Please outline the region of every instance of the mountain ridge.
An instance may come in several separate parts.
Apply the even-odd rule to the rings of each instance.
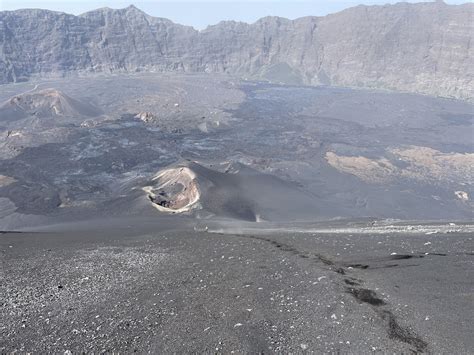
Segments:
[[[69,72],[130,72],[141,71],[226,73],[244,78],[268,80],[279,83],[379,88],[466,99],[474,98],[474,52],[472,48],[474,4],[450,5],[442,3],[400,3],[392,5],[361,5],[321,17],[307,16],[293,20],[272,16],[262,18],[253,23],[222,21],[203,30],[175,23],[168,19],[151,16],[132,5],[118,10],[106,8],[90,11],[77,16],[48,10],[28,9],[0,12],[0,83],[24,81],[36,76],[63,75]]]

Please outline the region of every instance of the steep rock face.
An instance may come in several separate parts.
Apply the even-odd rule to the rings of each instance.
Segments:
[[[474,98],[474,51],[471,45],[474,35],[474,4],[448,5],[441,3],[425,3],[413,4],[401,3],[396,5],[376,6],[359,6],[323,17],[306,17],[295,20],[273,17],[263,18],[253,24],[225,21],[201,31],[174,23],[166,19],[152,17],[132,6],[119,10],[104,8],[76,16],[43,10],[24,10],[0,12],[0,83],[27,80],[31,75],[60,74],[71,71],[109,72],[145,70],[199,72],[225,72],[243,77],[268,79],[277,82],[315,85],[326,84],[345,86],[377,87],[469,99]]]
[[[333,16],[326,17],[319,28],[318,36],[324,44],[320,52],[324,58],[321,67],[337,85],[351,85],[374,86],[458,97],[473,97],[473,58],[474,53],[470,44],[473,37],[473,4],[458,6],[449,6],[441,3],[426,3],[417,5],[401,4],[385,7],[364,7],[360,6]]]
[[[155,67],[161,70],[193,70],[185,65],[186,57],[190,55],[189,51],[197,33],[193,28],[175,24],[166,19],[156,18],[147,15],[133,6],[120,10],[102,9],[86,13],[78,18],[93,30],[88,32],[88,37],[84,46],[91,60],[91,69],[95,71],[113,71],[119,69],[132,70]]]

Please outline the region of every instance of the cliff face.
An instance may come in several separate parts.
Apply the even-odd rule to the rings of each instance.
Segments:
[[[287,83],[300,83],[312,85],[327,84],[345,86],[376,87],[469,99],[474,98],[474,52],[471,45],[474,35],[474,4],[448,5],[441,3],[427,3],[411,4],[401,3],[387,6],[358,6],[326,17],[306,17],[291,21],[283,18],[268,17],[251,24],[232,22],[222,22],[201,31],[160,18],[151,17],[132,6],[122,10],[100,9],[77,16],[43,10],[24,10],[0,12],[0,83],[26,80],[33,75],[60,74],[71,71],[109,72],[146,70],[200,72],[225,72],[248,78],[258,78]]]

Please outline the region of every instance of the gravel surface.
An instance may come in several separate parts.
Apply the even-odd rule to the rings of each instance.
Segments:
[[[73,233],[3,233],[0,237],[1,276],[0,289],[0,352],[156,352],[217,352],[221,353],[266,352],[340,352],[344,353],[399,352],[469,353],[474,347],[472,336],[472,305],[473,285],[469,278],[473,268],[473,237],[469,234],[347,234],[283,233],[234,235],[183,230],[146,233],[122,231]]]

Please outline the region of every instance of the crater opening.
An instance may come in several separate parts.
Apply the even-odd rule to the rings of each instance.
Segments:
[[[154,185],[142,188],[147,194],[148,198],[152,203],[154,207],[161,211],[177,213],[188,211],[200,200],[200,194],[198,184],[196,180],[196,176],[192,170],[186,167],[180,167],[163,170],[153,178]]]

